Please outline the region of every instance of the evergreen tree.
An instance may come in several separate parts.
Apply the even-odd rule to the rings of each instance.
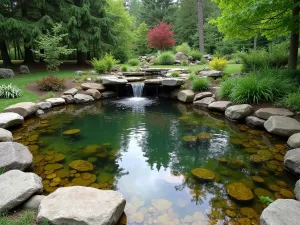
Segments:
[[[148,31],[147,24],[145,23],[141,23],[137,29],[134,32],[135,39],[134,44],[134,50],[137,55],[143,55],[147,54],[149,50],[148,47],[148,41],[147,37]]]

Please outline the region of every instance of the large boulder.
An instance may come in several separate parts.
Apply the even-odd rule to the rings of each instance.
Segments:
[[[64,99],[62,98],[48,98],[50,99],[46,99],[46,103],[47,102],[51,103],[52,106],[56,106],[65,105],[66,103]]]
[[[31,196],[22,206],[22,209],[29,210],[36,210],[38,209],[41,202],[46,196],[44,195],[35,195]]]
[[[93,102],[94,100],[94,98],[92,96],[84,94],[77,94],[74,96],[74,100],[76,104],[79,104]]]
[[[40,102],[36,104],[39,106],[39,109],[44,110],[48,110],[52,108],[52,106],[51,102]]]
[[[276,135],[289,137],[290,136],[296,133],[299,133],[300,131],[300,123],[296,120],[292,118],[283,116],[271,116],[264,124],[265,129],[269,132]]]
[[[199,76],[205,77],[209,77],[216,78],[221,77],[225,74],[221,71],[213,70],[204,70],[199,72]]]
[[[208,97],[213,97],[213,94],[210,92],[202,92],[197,94],[196,94],[193,101],[201,100],[202,99]]]
[[[106,91],[102,93],[102,97],[105,99],[113,98],[117,97],[117,93],[112,91]]]
[[[72,88],[62,93],[65,95],[72,95],[73,96],[78,93],[78,90],[76,88]]]
[[[247,119],[245,120],[247,125],[253,127],[263,128],[264,127],[264,123],[267,121],[254,116],[249,116],[245,118]]]
[[[180,60],[180,61],[184,60],[188,60],[189,59],[188,55],[187,55],[183,52],[177,52],[175,55],[176,60]]]
[[[29,70],[28,66],[24,65],[21,65],[20,68],[20,73],[23,74],[30,74],[30,70]]]
[[[24,118],[33,114],[39,109],[39,107],[36,103],[30,102],[22,102],[10,106],[4,109],[4,112],[12,112],[17,113],[23,117],[25,117]]]
[[[261,217],[260,218],[260,225],[299,225],[300,217],[300,202],[290,199],[279,199],[269,205],[262,213]]]
[[[180,86],[184,84],[184,80],[176,78],[166,78],[162,80],[162,85],[165,86],[174,86],[172,87],[176,86]]]
[[[178,95],[181,90],[179,89],[177,89],[171,92],[171,99],[178,99]]]
[[[196,107],[200,107],[207,108],[211,103],[215,102],[215,98],[211,97],[207,97],[200,100],[196,101],[193,102],[193,106]]]
[[[289,150],[286,154],[284,158],[284,164],[286,168],[298,175],[300,175],[300,148],[296,148],[298,149]]]
[[[19,170],[12,170],[0,175],[0,200],[1,198],[0,205],[0,213],[6,212],[18,206],[30,198],[33,194],[37,193],[41,193],[43,190],[42,179],[37,175],[33,173],[26,173]]]
[[[1,128],[0,129],[0,142],[9,142],[13,141],[13,137],[11,132],[5,129]]]
[[[0,68],[0,79],[3,78],[11,78],[15,76],[14,71],[10,69]]]
[[[225,111],[225,115],[228,119],[233,120],[239,120],[243,119],[251,114],[253,110],[252,106],[247,104],[243,104],[241,105],[236,105],[228,107]]]
[[[269,119],[269,117],[274,116],[282,116],[291,117],[295,114],[287,109],[283,108],[261,108],[255,112],[255,114],[257,117],[265,120]]]
[[[105,85],[119,85],[126,84],[129,82],[125,79],[120,79],[117,77],[102,77],[102,84]]]
[[[225,112],[226,109],[232,105],[233,104],[229,101],[215,101],[208,105],[208,108],[213,111]]]
[[[292,148],[300,148],[300,133],[295,133],[297,134],[292,134],[294,135],[290,136],[287,142],[288,146]]]
[[[94,99],[99,100],[101,97],[101,93],[96,89],[89,89],[85,91],[85,94],[92,96]]]
[[[10,112],[6,112],[8,113],[0,113],[0,128],[8,128],[13,127],[19,125],[21,125],[23,123],[24,119],[23,117],[16,113]]]
[[[31,153],[26,146],[23,145],[15,142],[0,142],[0,167],[1,169],[5,169],[6,171],[11,170],[17,169],[20,170],[24,170],[28,168],[32,163],[32,159],[33,157]]]
[[[54,225],[104,225],[115,225],[118,221],[123,213],[126,202],[123,196],[119,192],[113,191],[109,191],[94,189],[96,188],[75,186],[71,187],[59,188],[53,193],[44,198],[41,202],[38,212],[37,220],[39,223],[46,220],[47,221]]]
[[[193,102],[193,101],[195,94],[193,91],[189,90],[183,90],[179,92],[178,95],[178,100],[182,102],[189,103]]]
[[[300,180],[298,180],[295,185],[295,189],[294,190],[295,196],[298,201],[300,201]]]
[[[67,104],[71,104],[75,102],[74,97],[71,95],[62,95],[61,98],[63,98]]]
[[[99,91],[103,91],[105,90],[105,86],[104,88],[103,84],[97,83],[83,83],[82,85],[81,83],[81,87],[85,90],[92,89],[97,89]]]

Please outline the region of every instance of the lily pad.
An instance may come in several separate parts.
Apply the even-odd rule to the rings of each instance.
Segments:
[[[227,193],[233,198],[240,201],[248,201],[253,199],[254,197],[253,193],[250,188],[249,188],[242,183],[233,183],[226,186]]]
[[[216,177],[215,173],[207,169],[201,168],[196,168],[192,170],[191,169],[191,173],[198,178],[202,180],[206,180],[210,181],[215,179]]]
[[[69,165],[69,167],[73,169],[81,172],[92,171],[94,168],[93,164],[90,163],[90,162],[82,160],[76,160],[72,162]]]
[[[265,181],[262,177],[256,176],[252,176],[252,180],[257,183],[264,183]]]

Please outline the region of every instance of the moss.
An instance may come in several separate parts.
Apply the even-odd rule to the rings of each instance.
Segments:
[[[233,218],[237,216],[237,214],[235,210],[228,209],[225,211],[226,215],[227,215],[232,218]]]
[[[254,192],[257,196],[259,198],[263,196],[268,197],[272,199],[274,199],[274,195],[269,191],[265,189],[261,188],[256,188],[254,191]]]
[[[65,155],[58,153],[54,153],[56,154],[52,155],[53,159],[52,158],[51,163],[54,163],[63,161],[65,159]]]
[[[73,179],[72,182],[73,183],[77,185],[83,186],[87,186],[90,185],[96,181],[96,175],[88,173],[83,173],[81,174],[80,175],[80,176]]]
[[[89,145],[81,151],[81,155],[85,156],[89,156],[93,155],[98,152],[99,149],[100,151],[100,146],[98,145]]]
[[[185,142],[196,142],[197,141],[197,137],[195,136],[184,136],[183,139]]]
[[[64,130],[63,135],[69,135],[67,136],[75,135],[79,134],[81,132],[80,129],[73,129],[69,130],[65,131]]]
[[[76,160],[72,162],[69,165],[69,167],[73,169],[81,172],[92,171],[94,168],[93,164],[90,163],[90,162],[82,160]]]
[[[67,169],[63,169],[65,168],[58,170],[57,169],[56,173],[58,177],[63,178],[71,176],[70,175],[70,171]]]
[[[252,180],[257,183],[264,183],[265,181],[262,177],[256,176],[252,176]]]
[[[253,163],[261,163],[265,162],[269,160],[270,159],[261,155],[255,154],[253,156],[252,154],[249,158],[249,160]]]
[[[274,184],[270,184],[269,186],[268,184],[268,188],[272,191],[276,192],[280,191],[280,187],[278,185]]]
[[[226,186],[227,193],[233,198],[240,201],[248,201],[253,199],[254,197],[253,193],[250,188],[249,188],[242,183],[233,183]]]
[[[252,208],[248,207],[244,207],[240,209],[240,211],[242,215],[247,217],[248,218],[252,219],[253,218],[258,218],[259,216],[257,212]]]
[[[214,135],[210,133],[199,133],[198,135],[197,133],[197,138],[201,140],[202,139],[209,139]]]
[[[287,189],[281,189],[279,193],[284,197],[286,198],[293,199],[295,198],[295,196],[293,192]]]
[[[209,180],[207,181],[214,180],[216,177],[216,175],[211,171],[207,169],[201,168],[197,168],[192,170],[191,169],[191,173],[198,178],[202,180]]]
[[[48,164],[43,168],[47,171],[48,170],[57,170],[63,168],[63,165],[62,164],[54,163],[52,164]]]
[[[244,167],[245,165],[245,164],[241,159],[237,159],[233,158],[234,159],[230,159],[228,163],[228,166],[233,169],[239,169]]]

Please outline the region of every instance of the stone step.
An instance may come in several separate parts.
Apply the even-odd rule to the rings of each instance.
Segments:
[[[122,72],[122,75],[127,77],[130,76],[145,76],[145,72]]]

